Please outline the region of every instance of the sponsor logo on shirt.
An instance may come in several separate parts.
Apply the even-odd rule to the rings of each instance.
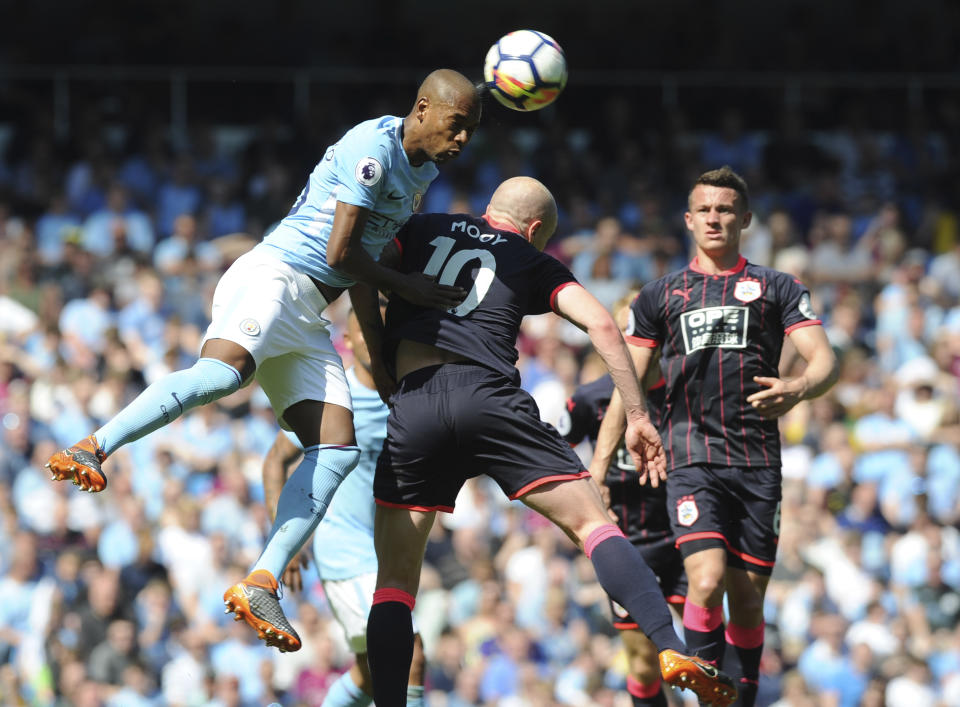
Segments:
[[[358,182],[363,185],[368,187],[376,185],[381,179],[384,171],[380,162],[372,157],[364,157],[358,161],[355,170],[355,176]]]
[[[747,344],[747,336],[749,313],[748,307],[736,306],[718,306],[692,310],[681,314],[681,327],[687,355],[704,348],[745,348]]]

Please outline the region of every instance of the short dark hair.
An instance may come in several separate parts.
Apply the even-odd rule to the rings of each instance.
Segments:
[[[699,176],[694,183],[693,188],[699,185],[712,186],[722,188],[730,188],[737,192],[742,203],[744,212],[749,210],[749,198],[747,185],[745,180],[728,165],[724,165],[723,167],[705,172]]]

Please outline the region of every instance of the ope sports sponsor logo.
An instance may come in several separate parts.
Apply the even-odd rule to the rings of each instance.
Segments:
[[[736,306],[716,306],[689,311],[681,314],[681,327],[687,355],[703,348],[745,348],[747,344],[747,336],[749,313],[748,307]]]

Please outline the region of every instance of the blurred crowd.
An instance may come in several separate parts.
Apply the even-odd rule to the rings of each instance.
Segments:
[[[278,427],[256,384],[192,413],[110,457],[107,491],[92,495],[50,480],[42,466],[52,452],[89,434],[156,378],[192,363],[208,319],[211,294],[222,271],[286,213],[323,149],[356,120],[406,107],[371,103],[367,114],[331,110],[306,131],[271,121],[238,135],[201,123],[176,136],[158,121],[125,127],[86,107],[67,138],[57,137],[50,115],[38,107],[10,131],[0,157],[0,669],[0,703],[46,705],[316,705],[351,659],[311,568],[302,594],[282,599],[305,641],[300,653],[282,655],[261,646],[253,632],[223,613],[222,591],[247,572],[268,530],[259,467]],[[947,102],[905,115],[902,131],[877,132],[856,104],[839,111],[830,129],[806,130],[800,112],[789,112],[780,124],[748,130],[736,109],[717,114],[714,131],[692,131],[682,111],[664,111],[662,127],[634,130],[638,106],[616,97],[598,106],[594,122],[578,126],[555,115],[518,128],[499,121],[493,105],[463,158],[443,168],[423,208],[479,213],[496,183],[513,174],[534,174],[555,191],[563,213],[551,249],[599,299],[610,305],[628,289],[684,264],[690,255],[682,218],[688,184],[701,171],[728,163],[748,179],[755,220],[742,245],[749,260],[793,273],[808,285],[843,367],[839,384],[826,397],[796,407],[782,420],[784,499],[779,557],[766,600],[767,632],[759,704],[781,707],[960,707],[960,229],[960,103]],[[624,691],[626,662],[590,563],[557,531],[480,479],[467,485],[452,516],[443,516],[431,535],[416,616],[428,653],[427,696],[432,707],[630,704]],[[554,420],[573,389],[603,372],[584,335],[551,314],[527,320],[519,344],[521,373],[547,420]],[[339,342],[347,303],[339,301],[327,312]],[[781,370],[795,374],[798,359],[788,348]]]

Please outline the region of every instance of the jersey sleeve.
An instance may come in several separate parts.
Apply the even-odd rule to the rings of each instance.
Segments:
[[[380,130],[363,130],[357,129],[346,134],[334,148],[334,158],[339,187],[337,191],[337,200],[349,204],[372,209],[386,181],[386,170],[391,168],[392,162],[388,135]]]
[[[536,274],[531,294],[528,314],[540,314],[556,310],[556,299],[559,292],[567,286],[579,284],[573,274],[561,263],[550,255],[541,253],[537,263]]]
[[[660,288],[657,283],[651,283],[645,286],[630,305],[628,326],[625,333],[627,341],[632,345],[650,348],[655,348],[663,343],[661,314],[662,308],[659,301]]]
[[[806,326],[823,324],[821,320],[813,310],[809,290],[797,279],[789,275],[781,273],[777,280],[778,296],[784,333],[788,334],[794,330]]]

